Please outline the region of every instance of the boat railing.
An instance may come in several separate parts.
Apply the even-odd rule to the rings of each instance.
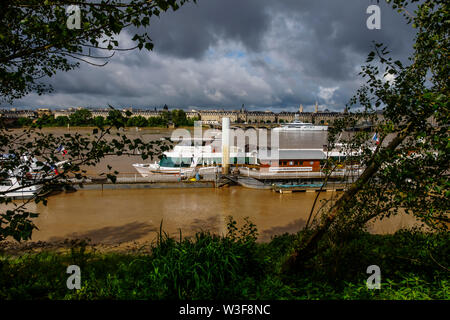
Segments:
[[[239,168],[240,173],[245,176],[261,179],[272,177],[306,178],[310,177],[313,178],[325,178],[328,174],[322,171],[292,172],[262,172],[258,170],[252,170],[248,168]],[[354,170],[340,169],[340,171],[331,172],[330,176],[333,177],[359,176],[362,172],[362,170]]]

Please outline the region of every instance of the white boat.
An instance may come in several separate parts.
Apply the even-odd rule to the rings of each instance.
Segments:
[[[0,178],[0,197],[23,199],[31,198],[38,194],[43,188],[42,184],[46,179],[51,179],[58,174],[58,169],[69,160],[59,162],[54,165],[46,164],[38,165],[38,159],[23,155],[20,159],[19,165],[13,170],[8,170],[6,178]],[[15,155],[9,154],[0,155],[1,162],[16,158]],[[44,172],[44,166],[51,167],[50,171]]]
[[[42,185],[36,184],[38,185],[31,185],[34,180],[30,180],[28,184],[25,180],[21,181],[16,177],[8,177],[8,178],[0,180],[0,197],[3,197],[19,199],[26,199],[31,198],[38,194],[42,190]]]
[[[217,172],[222,162],[222,154],[220,147],[210,145],[206,146],[175,146],[172,151],[164,152],[164,158],[158,163],[137,163],[132,165],[143,177],[147,177],[152,174],[170,174],[193,175],[197,172],[200,174],[204,174]],[[230,149],[230,164],[257,164],[257,152],[249,152],[245,153],[239,148],[231,146]]]
[[[298,120],[294,120],[293,122],[287,124],[280,127],[275,128],[272,130],[284,132],[297,131],[326,131],[328,130],[328,126],[324,125],[315,125],[311,123],[305,123]]]

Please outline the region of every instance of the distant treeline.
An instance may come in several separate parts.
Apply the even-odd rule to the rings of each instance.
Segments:
[[[90,111],[86,109],[81,109],[76,111],[68,116],[62,116],[54,117],[54,115],[43,115],[37,119],[23,118],[18,118],[15,124],[20,127],[27,126],[38,125],[44,127],[60,127],[69,125],[72,126],[97,126],[99,127],[111,125],[121,119],[122,119],[124,126],[131,127],[167,127],[170,123],[177,127],[182,126],[193,126],[195,121],[200,120],[197,118],[188,119],[185,112],[181,110],[164,111],[161,116],[145,118],[145,117],[138,115],[139,116],[122,117],[122,113],[117,110],[111,110],[106,118],[102,116],[96,116],[94,117]]]

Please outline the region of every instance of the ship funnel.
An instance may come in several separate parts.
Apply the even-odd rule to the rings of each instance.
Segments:
[[[222,118],[222,172],[223,174],[227,174],[229,173],[230,153],[230,118],[224,118],[226,117]]]

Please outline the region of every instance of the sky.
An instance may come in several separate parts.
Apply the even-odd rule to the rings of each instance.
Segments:
[[[116,53],[105,67],[96,67],[86,64],[73,71],[57,73],[54,77],[43,80],[53,86],[53,93],[41,96],[31,94],[13,103],[13,107],[104,107],[109,104],[115,107],[159,108],[166,104],[172,108],[193,109],[240,109],[243,103],[247,110],[297,111],[301,103],[306,111],[312,111],[317,100],[321,110],[341,111],[363,83],[359,72],[373,46],[373,41],[381,42],[388,46],[393,58],[407,63],[407,58],[412,52],[414,29],[407,25],[403,16],[381,1],[381,29],[368,30],[366,21],[370,15],[366,13],[367,6],[378,3],[372,0],[198,0],[197,4],[189,3],[174,12],[170,11],[153,18],[147,31],[155,44],[153,52],[135,50]],[[132,47],[131,34],[136,30],[129,30],[120,34],[120,42],[123,47]]]

